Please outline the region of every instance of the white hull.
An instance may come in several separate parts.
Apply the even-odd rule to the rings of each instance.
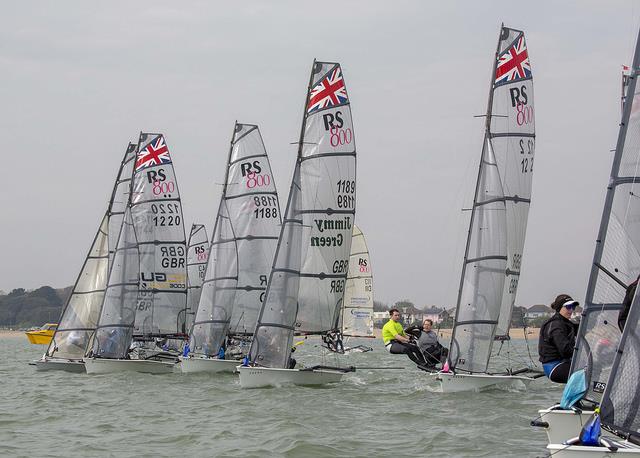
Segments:
[[[592,415],[594,411],[585,411],[578,413],[571,410],[548,409],[538,410],[539,416],[538,421],[548,423],[548,426],[544,428],[547,435],[549,444],[560,444],[569,439],[578,436],[582,428]]]
[[[272,368],[252,367],[238,366],[238,368],[241,388],[257,388],[271,386],[280,386],[289,384],[300,385],[320,385],[339,382],[342,378],[345,372],[323,369],[309,370]]]
[[[174,371],[175,362],[167,361],[124,359],[88,358],[83,361],[85,361],[85,366],[87,374],[100,374],[115,373],[129,371],[156,374],[168,374]]]
[[[477,374],[459,374],[440,372],[435,373],[431,373],[427,376],[438,384],[438,391],[445,393],[472,391],[480,391],[497,388],[502,389],[526,389],[528,385],[533,379],[528,377],[520,376]]]
[[[37,360],[32,363],[36,366],[36,371],[64,370],[63,371],[78,373],[85,373],[85,367],[83,361],[61,359],[57,358],[42,358],[44,359]]]
[[[593,447],[573,445],[570,446],[562,444],[549,444],[547,447],[549,454],[555,458],[561,458],[565,457],[574,458],[578,458],[582,457],[589,458],[596,458],[600,457],[613,458],[621,454],[633,455],[640,456],[640,447],[625,441],[620,441],[620,439],[606,438],[620,448],[614,452],[605,447]]]
[[[237,372],[236,368],[241,362],[237,360],[224,360],[212,358],[207,358],[195,357],[180,357],[180,361],[176,366],[176,370],[185,373],[196,373],[200,372],[213,373],[224,372],[229,373],[233,373]]]

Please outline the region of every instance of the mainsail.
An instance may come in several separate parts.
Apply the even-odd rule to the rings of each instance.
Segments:
[[[106,291],[92,345],[89,352],[93,356],[104,358],[125,359],[128,353],[133,334],[133,330],[136,313],[136,298],[138,294],[139,278],[139,255],[136,234],[131,214],[130,207],[127,206],[110,270]]]
[[[135,156],[135,144],[130,143],[122,160],[108,206],[74,286],[60,317],[59,324],[45,355],[50,357],[82,360],[91,336],[96,328],[101,306],[104,299],[109,270],[115,251],[116,245],[129,195],[131,173]]]
[[[227,201],[223,198],[220,202],[210,246],[208,263],[193,327],[190,335],[189,346],[191,353],[207,356],[216,356],[224,343],[230,326],[232,309],[236,293],[238,280],[238,262],[236,238],[234,234],[229,215]]]
[[[633,98],[625,96],[621,123],[614,157],[587,290],[571,371],[585,368],[589,388],[584,398],[595,403],[599,403],[606,385],[614,355],[621,335],[617,323],[617,318],[626,289],[640,274],[640,191],[638,187],[640,180],[640,99],[637,89],[637,76],[640,63],[637,44],[633,65],[633,73],[629,76],[626,94],[634,94]]]
[[[605,390],[602,398],[601,411],[602,424],[607,428],[635,444],[640,444],[640,390],[638,390],[638,381],[640,377],[640,295],[637,290],[620,340],[619,349],[616,353]]]
[[[229,156],[225,186],[223,198],[227,203],[237,244],[238,281],[231,319],[230,333],[236,335],[253,335],[266,290],[268,276],[273,263],[281,222],[281,214],[278,196],[268,156],[258,126],[249,124],[236,123]]]
[[[186,265],[186,240],[181,202],[172,160],[163,134],[141,133],[138,145],[138,151],[133,177],[131,199],[131,211],[136,232],[140,256],[140,286],[135,315],[134,337],[142,338],[176,336],[182,334],[179,317],[186,309],[187,276]]]
[[[351,252],[349,261],[348,274],[343,301],[342,318],[342,334],[346,337],[373,337],[373,278],[369,253],[364,235],[357,225],[353,226]]]
[[[273,266],[250,352],[250,362],[263,366],[287,368],[294,332],[306,334],[324,334],[337,329],[348,268],[352,229],[355,215],[356,167],[355,141],[348,97],[340,64],[314,61],[309,84],[299,142],[297,159]]]
[[[463,267],[451,345],[452,367],[469,372],[486,372],[494,339],[507,339],[520,271],[530,201],[535,141],[532,70],[523,32],[502,26],[493,68],[485,128],[485,134]]]
[[[279,203],[272,172],[263,141],[257,125],[236,123],[228,156],[225,182],[216,224],[216,233],[212,239],[211,256],[205,281],[206,285],[198,309],[196,323],[190,346],[194,353],[217,354],[227,335],[252,335],[266,290],[267,276],[273,260],[281,220]],[[207,346],[201,349],[203,343]]]
[[[209,243],[205,226],[201,224],[192,224],[187,247],[187,306],[184,315],[180,318],[185,321],[180,327],[183,333],[188,333],[194,320],[194,318],[200,298],[202,284],[205,277],[209,248]]]

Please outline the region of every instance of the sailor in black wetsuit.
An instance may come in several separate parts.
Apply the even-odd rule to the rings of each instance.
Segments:
[[[558,383],[566,383],[568,379],[571,361],[575,345],[578,324],[570,320],[573,311],[579,303],[566,294],[560,294],[550,306],[556,313],[541,326],[539,340],[538,351],[544,371],[551,381]]]
[[[622,309],[619,313],[618,318],[618,325],[621,332],[623,331],[629,312],[633,299],[635,295],[636,289],[640,276],[627,287],[625,296],[622,303]]]

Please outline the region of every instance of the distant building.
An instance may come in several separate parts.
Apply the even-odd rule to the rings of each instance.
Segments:
[[[374,326],[377,327],[381,328],[385,322],[389,319],[389,315],[388,311],[385,311],[381,312],[373,312],[373,316]]]
[[[439,323],[445,318],[444,314],[448,313],[443,309],[436,307],[430,307],[423,310],[422,315],[420,321],[424,321],[426,319],[431,319],[435,323]]]
[[[529,308],[526,312],[524,316],[528,319],[534,319],[542,317],[547,317],[553,315],[554,311],[549,307],[543,304],[536,304]]]

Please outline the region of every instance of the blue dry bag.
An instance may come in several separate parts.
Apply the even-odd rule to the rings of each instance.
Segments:
[[[218,359],[224,359],[225,355],[225,352],[223,347],[222,346],[219,350],[218,355]]]
[[[568,410],[575,404],[582,399],[587,390],[585,370],[581,369],[572,374],[567,383],[564,389],[560,405],[562,409]]]
[[[245,367],[249,366],[249,358],[247,354],[242,360],[242,366],[246,366]]]
[[[188,343],[186,343],[183,350],[183,357],[187,357],[190,351],[190,347]]]
[[[582,429],[579,436],[580,440],[580,444],[586,446],[598,446],[601,430],[601,423],[599,414],[597,409],[596,411]]]

